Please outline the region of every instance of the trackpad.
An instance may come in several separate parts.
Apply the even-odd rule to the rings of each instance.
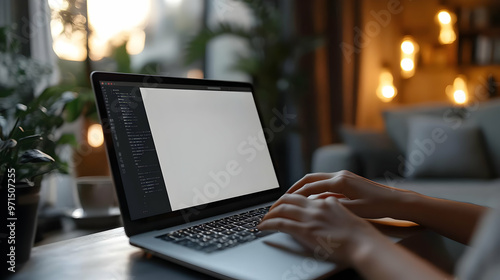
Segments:
[[[310,250],[302,245],[291,236],[287,234],[278,232],[279,233],[272,234],[264,238],[262,242],[267,245],[287,252],[300,255],[310,255]]]

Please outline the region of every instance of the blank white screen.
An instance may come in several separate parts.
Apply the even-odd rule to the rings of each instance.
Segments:
[[[262,129],[251,92],[188,90],[183,89],[141,88],[141,93],[159,160],[172,210],[177,210],[193,206],[279,187],[267,146],[263,140]],[[257,145],[248,139],[260,139]]]

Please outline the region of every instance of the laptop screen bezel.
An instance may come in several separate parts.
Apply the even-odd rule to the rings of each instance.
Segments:
[[[263,121],[252,85],[250,83],[214,80],[181,78],[152,75],[126,74],[122,73],[100,72],[92,72],[90,77],[94,93],[96,100],[96,104],[99,116],[103,129],[104,139],[108,160],[112,175],[118,199],[124,227],[128,237],[153,230],[161,229],[194,221],[263,203],[275,200],[281,196],[286,190],[276,174],[278,179],[279,187],[274,189],[259,192],[251,194],[223,200],[175,211],[135,220],[131,219],[130,213],[120,173],[119,165],[109,126],[108,117],[103,93],[100,86],[100,81],[117,82],[129,82],[143,84],[147,87],[151,87],[155,84],[166,84],[187,85],[204,86],[226,88],[247,88],[251,90],[253,98],[260,120],[261,126],[263,125]],[[276,163],[271,151],[269,151],[273,165],[276,171]]]

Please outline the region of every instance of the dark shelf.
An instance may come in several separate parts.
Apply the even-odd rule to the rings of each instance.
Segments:
[[[458,30],[459,36],[465,37],[470,36],[477,36],[482,35],[480,36],[495,37],[500,37],[500,27],[491,27],[487,28],[459,28]]]
[[[500,65],[500,23],[497,18],[500,10],[500,4],[491,2],[490,4],[479,4],[465,8],[457,8],[456,13],[458,16],[456,25],[457,27],[457,40],[458,46],[457,59],[459,67],[488,67]],[[473,18],[480,15],[476,11],[480,11],[481,17]],[[466,17],[462,18],[463,14],[469,14]]]

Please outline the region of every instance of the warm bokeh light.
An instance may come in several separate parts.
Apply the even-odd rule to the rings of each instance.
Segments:
[[[405,71],[410,71],[414,69],[414,62],[409,58],[405,58],[401,60],[401,68]]]
[[[401,45],[401,50],[406,54],[412,54],[415,50],[415,48],[413,42],[409,40],[404,40]]]
[[[467,97],[466,93],[462,90],[456,90],[453,95],[453,96],[455,103],[456,103],[461,105],[466,103],[467,101]]]
[[[455,79],[453,85],[455,88],[456,89],[462,89],[466,88],[466,84],[465,77],[462,75],[461,75],[456,78]]]
[[[437,13],[436,17],[440,27],[439,40],[440,44],[449,44],[453,43],[456,39],[456,34],[453,28],[453,25],[456,20],[456,16],[452,13],[446,10],[441,10]]]
[[[408,78],[412,77],[415,73],[416,63],[416,57],[419,50],[419,47],[413,37],[409,36],[405,36],[402,41],[401,46],[401,58],[400,62],[401,72],[401,76],[404,78]]]
[[[53,18],[50,22],[51,33],[53,40],[53,50],[59,58],[72,61],[82,61],[86,59],[87,53],[85,45],[86,35],[83,31],[79,30],[74,31],[70,34],[62,34],[64,30],[64,22],[59,18]],[[69,2],[66,0],[49,0],[48,2],[49,6],[53,11],[58,12],[65,10],[69,8]],[[79,23],[85,23],[86,19],[82,16],[75,16],[74,20]]]
[[[84,61],[87,55],[87,51],[84,46],[85,34],[81,31],[76,31],[71,34],[71,38],[64,35],[57,37],[53,42],[53,49],[57,56],[63,59],[73,61]]]
[[[389,99],[390,98],[392,99],[395,95],[395,91],[393,86],[392,86],[387,85],[382,88],[382,94],[384,97]]]
[[[447,25],[442,28],[441,29],[439,36],[439,42],[442,44],[449,44],[453,43],[456,39],[456,35],[452,27]]]
[[[393,84],[393,77],[391,73],[388,69],[383,69],[379,77],[379,85],[376,91],[377,96],[381,101],[385,102],[389,102],[393,100],[393,99],[397,94],[397,90]]]
[[[130,54],[139,54],[144,48],[145,35],[143,31],[139,32],[138,29],[142,29],[145,25],[151,12],[151,0],[142,1],[130,0],[87,0],[89,25],[93,32],[89,42],[91,51],[90,56],[93,60],[98,60],[110,54],[109,44],[116,46],[122,43],[128,38],[131,42],[127,44],[127,52]]]
[[[198,69],[192,69],[187,72],[187,77],[190,78],[202,79],[204,78],[204,74],[202,70]]]
[[[106,51],[108,47],[108,42],[103,40],[101,40],[95,36],[91,36],[89,39],[89,48],[94,51],[90,52],[89,56],[91,60],[96,61],[101,60],[104,56],[109,55],[108,51]]]
[[[144,31],[140,29],[136,29],[131,31],[126,46],[127,53],[131,55],[135,55],[140,53],[143,51],[145,44],[146,35]]]
[[[117,46],[128,40],[127,45],[127,52],[132,55],[139,54],[144,49],[145,39],[145,34],[143,30],[149,18],[151,10],[151,0],[135,1],[137,0],[87,0],[88,21],[89,27],[92,31],[90,38],[88,38],[88,42],[90,50],[89,57],[93,60],[99,60],[106,56],[110,55],[113,46]],[[55,52],[61,59],[79,61],[85,60],[87,56],[85,44],[87,39],[85,34],[81,35],[75,33],[83,31],[75,31],[67,36],[67,34],[62,34],[64,27],[63,22],[58,18],[53,18],[50,23],[52,35],[54,39],[53,48]],[[49,0],[49,6],[54,11],[59,11],[67,9],[69,4],[67,0]],[[84,24],[87,20],[82,16],[76,16],[74,20]]]
[[[66,10],[69,6],[69,5],[68,1],[64,0],[48,0],[49,7],[54,10]]]
[[[144,24],[150,13],[151,7],[151,1],[121,0],[108,0],[104,1],[100,0],[87,0],[89,24],[93,31],[102,39],[110,39],[124,31],[129,31]]]
[[[451,16],[449,12],[445,10],[440,10],[442,11],[438,12],[438,21],[442,24],[450,24],[451,22]]]
[[[52,21],[51,19],[50,26],[51,30],[51,34],[53,38],[58,36],[63,32],[64,28],[64,26],[61,20],[59,19],[53,19]]]
[[[101,146],[104,142],[104,138],[101,125],[99,124],[91,124],[93,125],[89,126],[87,134],[87,138],[88,144],[92,147],[96,148]]]
[[[453,84],[446,87],[446,93],[451,100],[453,102],[458,105],[464,105],[468,103],[469,101],[469,97],[466,79],[464,75],[458,75],[454,80]]]

